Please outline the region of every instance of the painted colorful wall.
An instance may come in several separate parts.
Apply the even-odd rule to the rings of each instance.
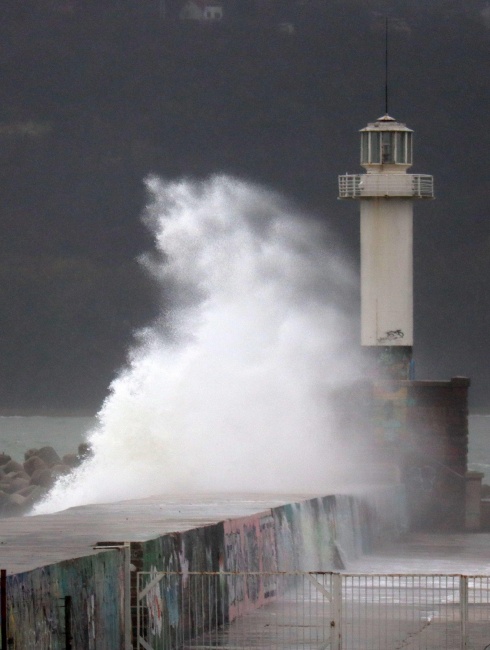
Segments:
[[[124,619],[124,551],[108,551],[59,563],[31,571],[7,576],[8,648],[12,650],[64,650],[68,647],[65,610],[67,596],[71,597],[71,610],[70,623],[72,640],[71,647],[75,649],[92,650],[108,649],[115,650],[123,647]]]
[[[268,511],[249,517],[223,521],[223,543],[220,567],[222,571],[235,574],[226,580],[227,596],[227,617],[230,622],[247,611],[261,606],[270,601],[276,596],[277,590],[276,578],[271,574],[278,571],[276,530],[272,511]],[[258,574],[245,577],[239,574],[245,572],[252,572]]]

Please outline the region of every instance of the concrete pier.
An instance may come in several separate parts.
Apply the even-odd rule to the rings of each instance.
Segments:
[[[156,496],[135,501],[85,506],[50,515],[0,520],[0,568],[7,568],[8,637],[13,648],[62,650],[66,649],[66,603],[69,598],[73,647],[89,650],[127,650],[135,640],[136,572],[178,571],[183,576],[196,572],[239,575],[243,572],[279,572],[304,571],[361,573],[374,574],[465,574],[490,576],[490,534],[446,534],[408,533],[404,522],[403,493],[394,486],[355,496],[276,495],[260,494],[180,496]],[[201,634],[196,641],[201,648],[221,646],[241,648],[246,643],[271,639],[278,643],[278,634],[301,632],[302,647],[309,648],[308,634],[324,627],[325,612],[316,612],[320,602],[315,591],[302,593],[300,599],[271,598],[259,580],[253,599],[246,589],[242,595],[220,594],[219,607],[229,624]],[[151,638],[151,648],[163,648],[158,631],[163,626],[187,626],[187,613],[182,621],[180,610],[172,615],[159,605],[167,590],[153,592],[154,604],[146,632]],[[392,613],[395,628],[406,615],[405,609]],[[269,625],[279,617],[286,617],[286,627]],[[120,549],[97,547],[101,543],[116,546],[130,542]],[[236,610],[248,613],[243,620],[232,613]],[[300,647],[283,641],[278,647]],[[440,614],[437,625],[446,624],[444,616]],[[212,609],[205,616],[214,621]],[[194,592],[182,592],[192,599]],[[199,607],[208,607],[206,598]],[[307,614],[309,628],[303,625]]]
[[[217,573],[315,571],[331,571],[343,568],[346,558],[358,556],[379,542],[398,536],[406,524],[403,492],[393,486],[371,490],[368,494],[355,496],[341,495],[320,496],[291,494],[285,495],[246,494],[223,497],[215,495],[156,497],[135,501],[85,506],[50,515],[0,520],[0,568],[7,570],[7,615],[5,621],[10,645],[25,650],[64,650],[67,646],[89,650],[127,650],[134,641],[136,632],[137,576],[139,572]],[[252,595],[247,591],[234,595],[232,602],[226,592],[219,595],[219,606],[230,621],[236,608],[255,609],[268,603],[273,594],[262,581]],[[171,613],[158,605],[160,596],[155,592],[156,608],[151,614],[156,631],[172,617],[188,616],[179,610]],[[157,634],[154,638],[156,648],[160,648]]]
[[[278,495],[256,494],[240,494],[229,496],[210,495],[189,495],[155,496],[143,499],[104,504],[85,505],[49,515],[18,517],[0,519],[0,567],[11,573],[23,572],[47,565],[100,553],[100,549],[94,548],[98,542],[119,541],[142,542],[172,533],[179,533],[214,524],[229,519],[249,516],[268,509],[313,498],[319,495],[293,494]]]

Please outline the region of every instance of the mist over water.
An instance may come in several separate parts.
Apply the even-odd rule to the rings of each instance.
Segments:
[[[352,350],[357,350],[357,333],[352,311],[358,279],[337,254],[337,244],[324,227],[307,218],[274,192],[220,175],[205,182],[148,180],[149,204],[143,219],[154,235],[156,250],[141,259],[162,287],[162,312],[157,322],[137,333],[126,367],[111,385],[111,392],[98,414],[98,424],[89,436],[94,454],[73,474],[59,481],[34,514],[46,513],[82,504],[137,498],[165,493],[324,492],[345,479],[344,469],[349,462],[349,448],[336,426],[333,404],[335,392],[358,377],[359,366]]]

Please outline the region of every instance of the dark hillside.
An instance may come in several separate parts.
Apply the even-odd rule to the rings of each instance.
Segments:
[[[474,378],[473,401],[489,405],[490,368],[485,358],[490,305],[490,240],[488,222],[489,79],[489,26],[485,2],[372,0],[222,2],[228,12],[220,25],[179,21],[179,2],[167,2],[165,19],[159,14],[159,2],[124,0],[26,0],[4,0],[1,7],[0,42],[0,290],[2,309],[0,317],[0,409],[96,409],[131,343],[131,331],[155,316],[155,290],[133,259],[152,245],[138,217],[144,205],[143,178],[152,171],[172,179],[181,175],[203,177],[221,171],[247,178],[282,191],[337,229],[353,259],[357,259],[357,206],[337,202],[337,174],[358,169],[358,129],[383,113],[384,15],[391,16],[390,112],[416,131],[415,171],[435,174],[437,201],[419,208],[416,229],[416,315],[417,359],[421,374],[433,377],[468,374]],[[276,26],[287,19],[294,27],[293,35],[281,33]]]

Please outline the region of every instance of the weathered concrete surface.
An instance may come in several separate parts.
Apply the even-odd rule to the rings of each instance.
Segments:
[[[386,545],[375,553],[353,558],[349,565],[349,571],[379,574],[396,573],[490,575],[490,533],[439,533],[435,534],[418,532],[406,535],[402,540],[395,544]]]
[[[318,495],[293,494],[285,495],[240,494],[229,496],[217,495],[187,496],[157,496],[139,500],[82,506],[50,515],[0,519],[0,568],[7,569],[8,573],[22,572],[55,563],[100,552],[92,548],[99,542],[146,541],[169,533],[182,532],[233,518],[255,514],[267,509],[312,498]]]

